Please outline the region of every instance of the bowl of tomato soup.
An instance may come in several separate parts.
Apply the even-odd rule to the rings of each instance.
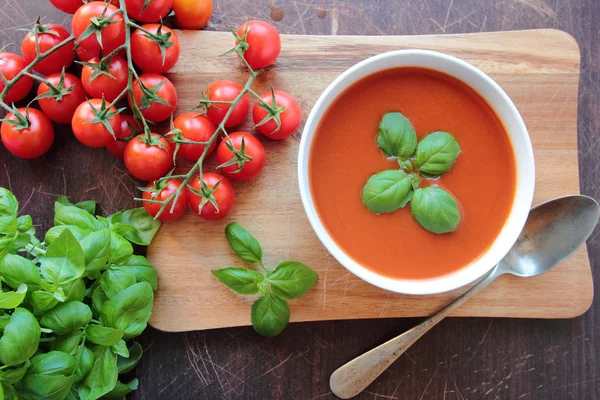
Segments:
[[[320,96],[309,116],[302,135],[299,154],[299,186],[304,207],[312,227],[327,250],[347,269],[367,282],[387,290],[408,294],[431,294],[452,290],[474,281],[493,268],[508,252],[518,237],[525,223],[532,203],[535,177],[533,149],[526,127],[516,107],[499,85],[477,68],[452,56],[426,50],[400,50],[374,56],[355,65],[340,75]]]

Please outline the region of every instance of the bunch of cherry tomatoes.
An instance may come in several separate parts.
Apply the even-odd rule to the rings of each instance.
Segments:
[[[60,10],[73,14],[72,30],[74,39],[69,42],[70,34],[65,28],[55,24],[46,25],[36,24],[22,42],[22,57],[12,53],[0,52],[0,93],[8,82],[37,60],[32,73],[26,73],[11,87],[2,100],[5,105],[22,100],[32,90],[34,79],[40,81],[36,99],[40,109],[29,107],[13,108],[0,127],[1,140],[8,151],[20,158],[37,158],[48,151],[54,139],[53,123],[70,124],[77,139],[85,145],[98,148],[106,147],[110,153],[123,160],[128,171],[136,178],[150,182],[143,190],[143,204],[150,215],[162,221],[172,221],[180,218],[189,204],[200,217],[209,220],[221,219],[228,215],[234,205],[234,190],[229,180],[247,180],[256,177],[264,167],[266,156],[262,143],[249,132],[227,131],[243,122],[250,111],[251,103],[249,95],[256,96],[251,115],[258,132],[271,139],[280,140],[291,136],[298,128],[301,118],[301,108],[292,96],[282,91],[272,90],[261,95],[230,80],[221,80],[211,83],[203,94],[204,113],[187,112],[172,120],[178,101],[177,91],[169,79],[161,74],[170,70],[178,61],[181,50],[177,33],[161,23],[173,8],[178,25],[185,28],[200,28],[206,24],[212,12],[212,0],[149,0],[123,0],[128,13],[124,14],[118,0],[83,2],[79,0],[49,0]],[[263,21],[249,21],[240,27],[236,34],[235,50],[251,72],[268,67],[276,61],[281,49],[280,35],[273,26]],[[173,175],[177,157],[194,162],[199,174]],[[202,172],[202,164],[206,156],[216,151],[219,172]],[[164,135],[151,132],[149,124],[172,119],[171,130]],[[78,55],[83,66],[80,77],[66,71]],[[131,114],[126,107],[117,108],[126,96]],[[48,52],[40,61],[38,55]]]

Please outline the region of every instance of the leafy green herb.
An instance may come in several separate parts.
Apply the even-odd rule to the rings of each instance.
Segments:
[[[143,207],[134,209],[118,212],[109,217],[108,220],[113,231],[120,234],[128,240],[136,244],[145,246],[149,245],[160,226],[160,222],[150,217]]]
[[[399,170],[386,170],[371,176],[362,189],[362,197],[363,201],[369,210],[376,213],[390,213],[404,207],[410,199],[411,195],[411,183],[406,172]]]
[[[431,232],[439,234],[452,232],[456,230],[459,224],[461,219],[456,200],[447,192],[440,188],[434,187],[424,188],[416,191],[411,203],[411,212],[420,225]]]
[[[128,347],[129,357],[123,357],[119,356],[117,360],[117,365],[119,374],[124,374],[131,371],[135,367],[142,357],[143,351],[142,347],[139,343],[134,341],[132,346]]]
[[[285,261],[281,263],[272,271],[267,270],[263,263],[262,256],[262,249],[256,238],[235,222],[228,225],[224,231],[231,247],[238,256],[249,263],[258,264],[264,272],[262,273],[250,269],[233,267],[211,271],[225,285],[236,292],[242,294],[255,294],[259,292],[260,296],[254,303],[251,310],[251,321],[254,328],[261,336],[275,336],[282,332],[289,322],[290,312],[287,300],[300,298],[313,287],[318,277],[317,273],[305,265],[295,261]]]
[[[89,324],[92,318],[92,313],[89,306],[81,302],[74,301],[58,305],[46,313],[44,315],[40,321],[43,326],[50,329],[55,333],[59,335],[64,335],[76,329],[82,328]]]
[[[386,156],[394,156],[406,160],[413,156],[417,145],[417,138],[416,133],[410,121],[399,112],[392,112],[384,115],[379,125],[379,132],[377,138],[377,143]]]
[[[27,361],[34,355],[38,348],[41,333],[39,323],[33,314],[29,311],[23,308],[16,308],[10,317],[10,321],[4,329],[0,342],[0,361],[7,366],[12,366],[21,364]]]
[[[437,177],[449,171],[455,162],[460,152],[460,147],[452,135],[446,132],[438,131],[426,136],[418,145],[415,158],[416,165],[420,172],[431,177]]]
[[[150,317],[154,298],[153,291],[151,285],[146,282],[140,282],[126,288],[105,302],[102,307],[100,313],[100,320],[102,325],[123,330],[125,338],[131,338],[140,335],[145,328]]]

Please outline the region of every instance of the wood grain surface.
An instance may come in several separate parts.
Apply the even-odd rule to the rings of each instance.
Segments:
[[[600,399],[600,301],[596,295],[591,309],[579,318],[554,320],[499,318],[449,318],[427,334],[360,396],[359,400],[413,399],[420,400],[507,399],[511,400]],[[249,327],[166,334],[149,327],[141,338],[145,354],[133,374],[140,380],[139,390],[129,397],[133,399],[188,400],[246,399],[251,400],[333,400],[328,384],[330,374],[346,361],[415,325],[421,319],[412,318],[294,323],[277,338],[261,338]],[[275,25],[282,33],[328,35],[401,35],[448,34],[542,28],[562,29],[575,37],[581,52],[581,76],[578,99],[578,129],[579,181],[582,193],[600,199],[600,37],[600,1],[591,0],[214,0],[215,8],[208,30],[226,31],[227,26],[238,26],[248,18],[265,19]],[[59,194],[67,194],[74,200],[97,199],[106,214],[136,205],[132,199],[138,182],[131,180],[122,163],[104,151],[84,147],[74,139],[69,127],[56,126],[57,140],[50,152],[40,160],[28,161],[15,159],[0,146],[0,185],[11,188],[20,200],[23,212],[30,213],[40,232],[44,232],[52,223],[54,201]],[[43,21],[70,25],[70,17],[54,9],[47,0],[0,0],[0,44],[16,43],[7,50],[18,52],[23,33],[16,29],[31,26],[40,15]],[[594,283],[600,283],[600,236],[598,229],[587,242]],[[550,157],[548,162],[554,163],[557,175],[564,170],[562,159]],[[543,115],[537,123],[551,128],[554,115]],[[565,282],[565,290],[578,291]]]
[[[233,214],[218,223],[201,221],[190,209],[182,221],[163,226],[148,250],[148,258],[158,270],[160,284],[150,325],[165,331],[181,331],[250,325],[249,309],[256,296],[240,296],[225,288],[211,273],[211,269],[242,264],[230,249],[223,232],[226,224],[236,220],[258,237],[265,251],[267,265],[289,259],[302,261],[319,273],[319,281],[303,299],[291,303],[293,321],[426,316],[461,294],[465,289],[434,296],[410,296],[391,293],[363,282],[340,265],[324,248],[313,231],[304,212],[297,183],[297,157],[301,130],[290,141],[263,140],[267,153],[267,164],[263,173],[255,180],[235,185],[238,196]],[[414,48],[436,50],[462,58],[480,68],[498,82],[513,100],[523,116],[533,143],[536,161],[536,191],[533,204],[562,195],[579,192],[578,177],[576,124],[579,75],[579,48],[572,37],[557,29],[459,35],[400,36],[363,37],[359,36],[338,36],[334,37],[287,35],[282,38],[282,53],[277,64],[258,80],[259,93],[271,86],[293,93],[302,105],[305,120],[317,98],[340,73],[354,64],[372,55],[397,49]],[[593,286],[586,250],[582,248],[577,254],[549,273],[530,280],[504,276],[483,293],[458,310],[456,315],[467,316],[570,318],[584,313],[592,302]],[[211,82],[226,76],[236,77],[242,84],[244,77],[234,57],[217,57],[231,46],[230,34],[218,32],[182,32],[180,36],[183,57],[169,75],[178,89],[180,98],[179,113],[197,104],[201,84],[187,86],[186,82]],[[243,128],[251,129],[250,120]]]

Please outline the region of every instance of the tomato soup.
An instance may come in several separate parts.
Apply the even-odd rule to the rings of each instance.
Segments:
[[[357,262],[383,276],[404,279],[427,279],[452,273],[478,259],[493,243],[507,220],[512,207],[516,188],[516,174],[515,159],[509,138],[502,124],[488,104],[475,91],[459,80],[439,72],[423,68],[404,67],[385,70],[366,77],[351,86],[336,98],[320,121],[311,145],[309,164],[309,175],[313,200],[321,221],[339,247]],[[433,131],[445,131],[451,133],[460,145],[461,151],[451,171],[434,180],[423,180],[420,187],[439,186],[452,194],[458,203],[462,221],[455,232],[438,235],[423,229],[412,216],[409,205],[393,213],[375,214],[367,209],[361,198],[362,187],[370,176],[385,169],[398,169],[397,160],[385,157],[376,143],[379,121],[387,112],[400,112],[412,122],[419,140]]]

